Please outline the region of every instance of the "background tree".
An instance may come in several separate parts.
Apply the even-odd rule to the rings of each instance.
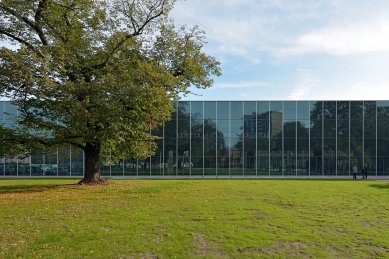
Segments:
[[[177,99],[180,94],[188,94],[192,85],[201,88],[206,88],[212,85],[212,75],[220,75],[219,62],[201,51],[204,43],[204,33],[196,27],[190,28],[184,27],[176,29],[168,16],[169,11],[173,8],[174,0],[117,0],[109,1],[87,0],[40,0],[24,1],[2,0],[0,4],[0,40],[7,40],[17,45],[13,49],[3,46],[0,50],[0,87],[1,97],[7,98],[20,107],[16,128],[8,129],[1,127],[2,141],[9,146],[1,152],[9,152],[12,147],[17,147],[18,152],[28,153],[33,148],[70,144],[82,149],[85,154],[85,176],[82,182],[87,183],[100,181],[99,161],[102,154],[110,152],[112,159],[133,156],[139,158],[150,156],[155,148],[155,137],[150,134],[150,126],[154,128],[168,120],[173,109],[171,101]]]

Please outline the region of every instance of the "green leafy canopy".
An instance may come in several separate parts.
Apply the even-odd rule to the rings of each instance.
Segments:
[[[0,126],[3,142],[9,143],[0,152],[9,154],[14,146],[20,152],[27,152],[33,148],[68,144],[84,149],[89,145],[101,147],[101,152],[110,152],[113,158],[121,158],[125,156],[144,157],[150,156],[155,148],[155,137],[150,134],[150,129],[161,125],[168,120],[173,109],[172,100],[177,100],[181,94],[190,94],[190,86],[205,88],[212,86],[212,76],[221,74],[218,60],[202,52],[202,48],[205,43],[204,32],[197,27],[190,28],[186,27],[176,28],[168,15],[175,1],[167,0],[117,0],[113,1],[93,0],[55,0],[25,1],[4,0],[0,1],[0,40],[6,40],[15,44],[15,48],[1,47],[0,52],[0,96],[8,99],[20,107],[17,127],[11,129]]]

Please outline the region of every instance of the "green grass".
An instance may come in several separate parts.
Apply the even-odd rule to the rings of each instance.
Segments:
[[[0,258],[20,257],[67,258],[99,257],[118,258],[171,258],[226,257],[236,258],[259,257],[327,257],[354,258],[389,257],[389,182],[378,181],[300,180],[128,180],[112,181],[109,186],[82,187],[74,185],[78,180],[44,179],[27,180],[0,180]]]

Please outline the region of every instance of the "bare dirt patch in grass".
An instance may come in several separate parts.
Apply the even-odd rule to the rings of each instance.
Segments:
[[[300,258],[305,257],[303,258],[311,257],[309,254],[304,252],[303,250],[308,247],[308,245],[302,242],[297,241],[299,242],[285,242],[281,243],[281,242],[274,244],[262,247],[248,247],[243,249],[237,250],[242,254],[249,255],[266,256],[285,255],[289,257],[298,257]]]

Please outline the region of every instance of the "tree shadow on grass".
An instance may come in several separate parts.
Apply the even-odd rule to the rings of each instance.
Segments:
[[[3,194],[8,194],[15,193],[13,194],[22,193],[31,193],[44,192],[57,189],[64,188],[68,188],[77,189],[77,184],[33,184],[29,185],[10,185],[0,186],[0,195]]]
[[[389,184],[372,184],[368,186],[371,187],[378,189],[382,189],[389,190]]]

